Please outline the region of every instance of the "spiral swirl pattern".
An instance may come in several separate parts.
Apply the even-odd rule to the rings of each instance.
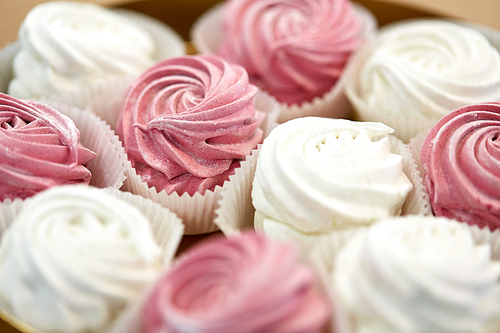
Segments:
[[[228,239],[222,238],[208,242],[195,248],[175,265],[171,271],[160,279],[152,292],[144,310],[144,327],[146,333],[157,332],[204,332],[208,333],[223,332],[298,332],[323,332],[329,317],[329,306],[315,285],[315,278],[310,268],[298,262],[296,253],[290,244],[275,243],[261,235],[248,233]]]
[[[421,161],[426,175],[425,182],[435,215],[452,218],[482,227],[487,226],[492,230],[500,228],[500,103],[480,103],[458,109],[444,117],[431,129],[424,142],[421,152]]]
[[[3,235],[0,250],[0,299],[8,302],[15,316],[43,332],[73,332],[104,331],[105,325],[109,324],[126,303],[134,299],[148,284],[153,282],[160,269],[160,251],[154,240],[147,218],[135,207],[101,190],[81,185],[70,185],[52,188],[39,194],[33,198]]]
[[[225,9],[223,25],[224,35],[222,44],[218,53],[230,62],[242,65],[248,72],[252,82],[273,95],[280,101],[289,104],[300,104],[304,101],[310,101],[316,96],[320,97],[332,88],[342,73],[345,65],[352,52],[356,50],[360,44],[359,36],[361,24],[348,0],[294,0],[290,1],[276,0],[244,0],[242,1],[228,1]]]
[[[0,200],[29,197],[42,190],[56,185],[81,183],[88,184],[91,178],[91,172],[84,166],[96,157],[95,153],[81,146],[79,142],[79,132],[74,123],[67,117],[47,105],[32,101],[25,101],[19,100],[5,94],[0,93]]]
[[[275,128],[264,142],[259,155],[252,193],[253,204],[257,211],[270,221],[284,223],[303,233],[324,232],[367,224],[377,219],[398,214],[405,199],[412,185],[402,170],[403,162],[402,156],[390,152],[389,138],[375,139],[390,134],[392,129],[380,123],[360,122],[346,120],[309,117],[292,120]]]
[[[438,120],[447,113],[465,105],[487,101],[500,101],[500,58],[498,50],[491,46],[486,38],[475,30],[449,22],[434,20],[420,20],[414,22],[399,24],[382,32],[373,46],[373,50],[364,63],[359,76],[359,96],[369,109],[377,112],[404,116],[411,119],[421,119]]]
[[[230,64],[215,56],[185,56],[165,60],[146,71],[130,88],[117,126],[118,132],[124,143],[128,156],[144,180],[159,191],[166,189],[167,193],[187,191],[191,194],[197,191],[203,192],[207,189],[223,183],[238,164],[236,160],[248,155],[262,138],[262,131],[259,127],[264,118],[264,113],[255,109],[254,99],[258,89],[249,83],[247,74],[242,67]]]
[[[499,291],[500,263],[491,259],[491,249],[489,244],[476,245],[467,225],[443,218],[415,216],[401,218],[391,218],[375,224],[357,235],[346,244],[337,255],[332,280],[338,303],[349,316],[353,327],[349,332],[396,332],[400,333],[421,332],[482,332],[485,325],[499,313]]]
[[[155,45],[151,36],[141,27],[130,20],[103,7],[89,3],[62,1],[54,1],[41,4],[33,8],[28,14],[20,27],[19,36],[21,50],[16,56],[13,63],[14,77],[9,86],[9,94],[21,98],[36,98],[55,94],[71,92],[84,87],[105,82],[111,78],[126,75],[138,76],[141,72],[154,64]]]

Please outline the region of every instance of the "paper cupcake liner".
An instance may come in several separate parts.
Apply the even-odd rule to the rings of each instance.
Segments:
[[[124,75],[119,77],[111,78],[108,81],[85,87],[73,92],[56,94],[44,97],[44,100],[52,100],[64,104],[75,106],[85,110],[90,110],[104,120],[114,129],[119,114],[122,108],[128,87],[136,78],[136,76],[130,75]],[[163,23],[149,16],[133,11],[122,9],[115,10],[121,15],[125,16],[139,24],[150,33],[157,47],[154,59],[158,61],[171,57],[184,55],[186,53],[185,44],[183,40],[174,30]],[[12,77],[12,61],[15,54],[19,48],[18,43],[14,43],[0,51],[0,85],[1,91],[7,92],[8,83]]]
[[[253,179],[255,175],[257,160],[260,150],[260,144],[246,159],[230,178],[223,190],[219,202],[219,208],[216,209],[214,222],[223,233],[227,236],[238,234],[244,229],[253,228],[254,224],[254,217],[255,209],[252,204],[251,194]]]
[[[427,193],[423,184],[423,180],[414,157],[411,152],[411,148],[395,137],[390,135],[391,143],[391,152],[403,156],[403,171],[411,182],[413,186],[412,190],[408,194],[403,204],[401,215],[426,215],[424,216],[432,215],[429,199]]]
[[[213,191],[208,190],[202,195],[198,192],[191,196],[187,193],[180,195],[175,192],[169,195],[163,190],[159,192],[153,187],[149,187],[147,183],[142,181],[140,177],[129,161],[127,161],[127,169],[126,174],[127,178],[124,185],[124,190],[149,198],[176,213],[183,221],[185,225],[185,234],[191,235],[209,233],[218,230],[218,226],[214,223],[215,211],[218,207],[220,198],[227,188],[231,187],[233,182],[240,182],[239,178],[249,178],[245,173],[251,169],[248,167],[243,167],[250,162],[242,161],[241,166],[235,170],[235,174],[221,186],[216,186]],[[266,118],[260,126],[266,136],[277,124],[275,120],[279,111],[276,100],[265,93],[259,92],[256,97],[256,108],[266,113]],[[222,212],[229,208],[225,205]],[[241,190],[251,190],[246,187]],[[248,195],[243,192],[243,196]],[[251,158],[248,155],[246,159]]]
[[[357,85],[360,76],[359,74],[366,59],[372,52],[375,44],[372,42],[365,45],[352,57],[351,61],[347,67],[345,76],[346,80],[345,87],[345,93],[354,110],[354,119],[362,121],[376,121],[381,122],[395,129],[394,135],[406,143],[419,133],[430,130],[437,122],[437,120],[430,120],[422,118],[412,117],[396,114],[381,113],[379,109],[372,109],[361,99],[359,87]],[[448,20],[448,21],[470,27],[480,32],[489,40],[490,44],[500,51],[500,31],[485,26],[460,20]],[[381,29],[381,33],[386,29],[421,19],[408,19],[410,20],[399,21],[385,26]]]
[[[305,102],[300,105],[295,104],[290,106],[285,103],[280,103],[281,110],[278,122],[282,123],[295,118],[309,116],[327,117],[336,118],[347,118],[351,112],[351,108],[343,92],[345,83],[344,74],[331,90],[321,97],[316,97],[310,102]],[[215,54],[221,42],[223,35],[222,19],[224,3],[220,3],[207,11],[195,22],[191,31],[191,39],[193,44],[200,54]],[[366,8],[358,4],[353,4],[355,11],[363,22],[363,28],[361,33],[365,42],[371,39],[375,36],[377,28],[377,21],[373,14]]]
[[[422,198],[422,202],[426,202],[427,213],[426,211],[425,215],[433,215],[432,209],[428,192],[426,187],[424,183],[425,176],[425,172],[421,163],[420,156],[422,146],[425,139],[427,135],[428,131],[423,131],[425,132],[418,133],[415,137],[411,138],[408,144],[410,151],[411,155],[415,162],[415,165],[419,174],[419,179],[417,180],[419,189],[419,194]]]
[[[96,158],[87,165],[92,174],[90,185],[101,188],[109,187],[120,188],[124,183],[126,178],[125,174],[128,161],[122,145],[114,131],[102,120],[91,112],[85,111],[73,106],[68,106],[52,100],[41,100],[41,102],[48,104],[58,111],[72,119],[76,126],[80,132],[80,141],[83,146],[93,151],[97,154]]]
[[[328,296],[333,315],[329,332],[341,333],[348,332],[346,325],[346,323],[341,319],[347,317],[343,314],[342,309],[336,301],[333,290],[332,285],[330,281],[334,271],[334,267],[335,257],[338,252],[351,238],[359,232],[363,232],[368,227],[359,227],[351,229],[333,233],[318,239],[313,248],[308,254],[307,260],[311,263],[318,275],[323,289]]]
[[[219,202],[219,206],[215,211],[214,224],[227,236],[240,233],[238,231],[248,228],[253,228],[255,210],[252,204],[251,194],[253,179],[255,175],[256,165],[261,145],[259,144],[257,149],[252,150],[251,155],[247,156],[246,158],[235,171],[235,175],[231,175],[228,182],[224,185]],[[264,139],[278,124],[277,119],[279,115],[279,106],[275,99],[265,92],[259,91],[256,98],[256,109],[268,109],[267,116],[261,127],[264,133]]]
[[[135,206],[147,217],[151,224],[153,234],[158,245],[160,246],[164,269],[170,266],[181,240],[183,233],[183,225],[181,219],[167,209],[156,203],[143,197],[120,191],[114,188],[98,189],[96,187],[95,191],[105,191]],[[23,200],[18,199],[5,201],[0,205],[0,236],[15,219],[23,208],[31,199]],[[6,321],[21,332],[36,332],[35,329],[19,320],[4,309],[0,308],[0,317]],[[114,327],[128,316],[128,305],[109,326]],[[143,296],[144,292],[141,292],[137,299]],[[136,330],[132,330],[128,332],[139,332]],[[107,331],[113,330],[108,327]],[[115,332],[126,332],[124,330]],[[151,288],[148,285],[147,289]]]

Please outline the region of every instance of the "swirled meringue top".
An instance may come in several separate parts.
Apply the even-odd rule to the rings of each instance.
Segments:
[[[356,15],[350,2],[346,0],[256,0],[232,0],[227,2],[223,18],[223,41],[218,54],[231,62],[242,65],[248,72],[252,82],[273,95],[280,101],[289,104],[300,104],[305,101],[311,101],[316,95],[320,97],[331,89],[339,78],[349,57],[360,45],[359,35],[361,28],[360,20]]]
[[[103,332],[105,327],[129,301],[133,300],[148,284],[153,282],[161,268],[159,247],[155,243],[147,218],[135,207],[101,190],[81,185],[71,185],[52,188],[33,197],[17,218],[3,234],[0,245],[0,300],[7,303],[13,315],[43,332]]]
[[[47,105],[37,102],[19,100],[8,95],[0,93],[0,201],[9,198],[25,198],[47,188],[57,185],[82,183],[87,185],[91,178],[91,172],[84,166],[95,158],[96,154],[82,146],[79,142],[79,132],[72,120]]]
[[[388,219],[375,224],[354,237],[341,249],[336,258],[335,269],[332,280],[338,304],[349,317],[352,328],[349,332],[384,332],[388,333],[441,332],[457,333],[480,332],[499,313],[500,297],[498,282],[500,275],[500,263],[491,260],[491,249],[489,244],[476,245],[467,225],[443,218],[415,216]]]
[[[402,156],[391,153],[388,135],[394,130],[380,123],[356,122],[347,120],[307,117],[292,120],[278,126],[264,141],[258,159],[252,194],[253,203],[257,211],[265,217],[288,225],[302,232],[325,232],[367,224],[377,219],[398,214],[405,199],[412,185],[402,170],[403,162]]]
[[[111,78],[126,75],[138,76],[141,72],[154,64],[155,43],[148,32],[130,20],[103,7],[90,3],[63,1],[50,1],[36,6],[27,15],[20,28],[19,37],[21,48],[13,62],[14,77],[9,86],[9,94],[21,98],[36,98],[55,94],[71,92],[80,88],[105,82]]]
[[[421,162],[426,174],[425,182],[435,215],[452,218],[482,227],[487,226],[492,230],[500,228],[500,103],[480,103],[458,109],[442,118],[429,132],[423,144],[421,151]]]
[[[197,191],[203,192],[207,189],[223,182],[235,165],[233,160],[244,158],[261,141],[262,131],[259,127],[264,118],[264,113],[255,109],[254,99],[258,89],[249,83],[246,71],[240,66],[230,64],[216,56],[183,56],[165,60],[146,71],[130,88],[122,112],[118,121],[117,130],[124,143],[129,158],[142,176],[143,180],[160,190],[195,193]]]
[[[274,242],[256,233],[244,233],[243,235],[227,239],[221,237],[207,242],[194,248],[181,259],[177,263],[167,274],[159,279],[144,309],[144,324],[145,332],[203,332],[207,333],[224,332],[270,332],[324,332],[325,326],[329,318],[329,305],[318,291],[313,271],[308,267],[298,262],[296,253],[291,245]]]
[[[500,58],[498,50],[491,46],[486,38],[474,29],[449,22],[436,20],[419,20],[408,23],[398,24],[380,33],[371,53],[364,63],[359,78],[360,97],[369,109],[384,113],[403,115],[408,118],[438,120],[444,115],[462,106],[485,101],[500,101]]]

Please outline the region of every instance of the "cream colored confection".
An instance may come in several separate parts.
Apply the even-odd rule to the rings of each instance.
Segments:
[[[482,332],[500,312],[500,298],[498,280],[500,276],[500,263],[491,259],[491,244],[476,244],[468,225],[443,218],[412,216],[384,220],[356,234],[336,255],[334,272],[331,280],[338,312],[337,323],[345,324],[342,332],[382,332],[386,333],[443,332]]]
[[[378,219],[399,214],[406,196],[413,186],[403,171],[403,156],[391,153],[388,135],[392,132],[391,128],[380,123],[356,122],[347,120],[307,117],[292,120],[281,125],[274,129],[262,145],[257,164],[256,175],[253,183],[252,200],[256,211],[255,228],[262,230],[280,230],[276,236],[289,229],[290,234],[300,234],[304,236],[367,225]]]
[[[498,50],[493,47],[483,35],[474,29],[446,21],[438,20],[417,20],[396,24],[383,30],[375,41],[360,52],[353,64],[346,88],[346,93],[357,112],[359,119],[366,121],[381,121],[396,129],[396,136],[406,141],[420,131],[427,130],[444,115],[462,106],[480,102],[500,100],[500,56]]]
[[[42,192],[27,201],[26,205],[18,217],[2,235],[0,249],[0,305],[24,322],[43,332],[102,332],[126,304],[136,298],[145,287],[154,281],[161,267],[159,246],[155,243],[148,219],[136,208],[104,191],[86,186],[69,185],[56,187]]]
[[[40,4],[30,11],[21,25],[18,38],[21,46],[13,61],[14,78],[9,85],[9,94],[19,98],[35,98],[74,91],[82,87],[105,83],[108,79],[128,75],[136,76],[155,63],[153,56],[156,50],[155,42],[146,30],[131,20],[106,8],[90,3],[63,1],[53,1]]]

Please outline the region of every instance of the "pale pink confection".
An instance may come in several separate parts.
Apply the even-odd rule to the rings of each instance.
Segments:
[[[229,0],[224,9],[222,43],[217,53],[230,62],[242,65],[248,72],[252,82],[275,97],[281,102],[289,104],[300,104],[305,101],[311,101],[315,97],[321,97],[333,87],[343,72],[346,63],[353,51],[357,50],[360,44],[359,34],[361,29],[361,23],[354,11],[351,2],[346,0]]]
[[[443,117],[431,130],[426,137],[422,147],[420,156],[422,165],[425,172],[425,183],[430,199],[433,211],[436,216],[443,216],[481,227],[487,226],[492,230],[500,228],[500,103],[491,102],[471,105],[460,108]]]
[[[276,242],[256,233],[250,232],[230,238],[217,237],[200,244],[190,250],[164,275],[158,280],[147,301],[144,310],[143,325],[145,333],[174,332],[193,332],[216,333],[226,332],[255,333],[292,333],[305,333],[324,332],[330,317],[330,305],[317,288],[315,275],[309,267],[299,262],[295,248],[290,244]]]
[[[75,184],[89,184],[92,174],[85,166],[95,158],[96,154],[80,144],[80,134],[72,120],[49,106],[39,102],[17,99],[5,94],[0,93],[0,200],[30,197],[38,192],[56,185]]]
[[[243,67],[230,64],[216,56],[183,56],[165,60],[152,67],[139,77],[129,89],[123,109],[118,120],[117,131],[124,144],[128,157],[142,180],[155,187],[158,192],[164,189],[169,194],[175,191],[180,194],[186,192],[192,195],[196,192],[204,193],[207,189],[212,190],[217,185],[222,185],[239,165],[239,160],[250,154],[251,150],[261,141],[263,133],[259,127],[265,116],[263,112],[255,110],[254,99],[258,89],[248,82],[248,76]]]

